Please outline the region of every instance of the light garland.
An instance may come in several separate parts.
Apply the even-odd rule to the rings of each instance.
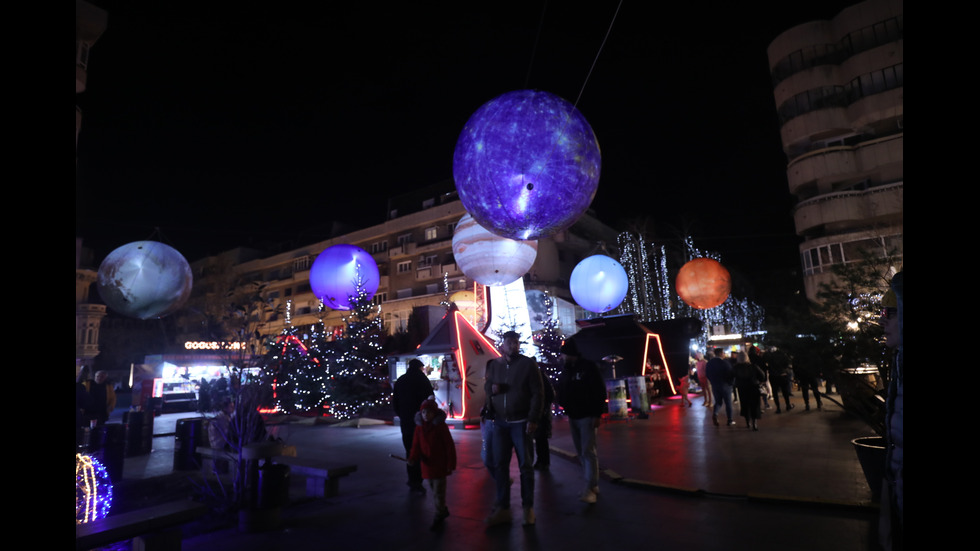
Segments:
[[[113,489],[110,478],[104,466],[96,458],[83,454],[76,454],[76,524],[81,524],[104,518],[108,513],[112,503]]]

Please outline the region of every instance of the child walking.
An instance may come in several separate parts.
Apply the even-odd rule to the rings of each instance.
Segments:
[[[678,390],[682,400],[682,408],[685,404],[690,408],[692,404],[688,396],[690,385],[690,372],[688,374],[680,378],[680,382]]]
[[[434,497],[435,516],[430,529],[437,530],[449,515],[449,511],[446,505],[446,486],[447,478],[456,467],[456,452],[455,445],[446,422],[447,414],[438,407],[433,395],[424,401],[415,417],[416,428],[408,461],[411,466],[421,463],[422,478],[428,481]]]

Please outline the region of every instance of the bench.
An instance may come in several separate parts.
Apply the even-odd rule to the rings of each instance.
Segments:
[[[187,500],[173,502],[129,512],[113,515],[83,524],[76,524],[76,551],[84,551],[133,538],[133,549],[140,549],[144,551],[180,551],[182,538],[180,525],[204,516],[210,510],[202,503]]]
[[[329,465],[315,459],[295,457],[278,457],[275,462],[290,466],[290,472],[306,477],[306,493],[308,497],[333,497],[339,494],[339,479],[357,471],[356,465]]]

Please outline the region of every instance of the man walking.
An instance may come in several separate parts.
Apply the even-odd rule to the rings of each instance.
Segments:
[[[392,402],[394,410],[399,417],[403,444],[408,458],[411,451],[416,426],[414,418],[420,407],[433,393],[432,385],[422,369],[424,365],[418,358],[411,360],[405,373],[396,380],[393,390]],[[425,494],[420,463],[407,464],[408,483],[411,493]]]
[[[596,432],[605,408],[606,389],[597,365],[593,362],[582,358],[577,346],[573,340],[566,340],[560,349],[564,363],[563,369],[559,378],[559,402],[568,417],[574,445],[582,468],[586,485],[579,499],[586,503],[595,503],[599,492],[598,481],[599,476],[597,453]]]
[[[485,389],[493,416],[492,441],[493,466],[495,471],[496,497],[493,510],[486,520],[487,524],[497,524],[510,521],[510,484],[509,471],[512,449],[516,453],[520,472],[523,525],[532,525],[536,522],[533,509],[534,497],[534,481],[532,437],[536,430],[543,408],[542,377],[535,359],[520,355],[520,335],[513,331],[504,333],[500,350],[504,356],[491,361],[487,367]]]
[[[706,373],[715,398],[712,413],[712,420],[715,426],[719,425],[717,413],[723,404],[725,408],[728,425],[734,425],[733,414],[732,389],[734,378],[733,365],[725,359],[723,348],[714,348],[714,357],[710,358],[706,365]]]

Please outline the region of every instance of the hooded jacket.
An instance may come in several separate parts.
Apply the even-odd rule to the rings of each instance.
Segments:
[[[415,415],[415,428],[411,450],[409,457],[409,462],[415,464],[421,463],[422,479],[435,479],[447,477],[456,467],[456,452],[455,445],[446,422],[447,414],[440,409],[434,407],[435,415],[432,421],[427,422],[423,421],[421,409]]]

